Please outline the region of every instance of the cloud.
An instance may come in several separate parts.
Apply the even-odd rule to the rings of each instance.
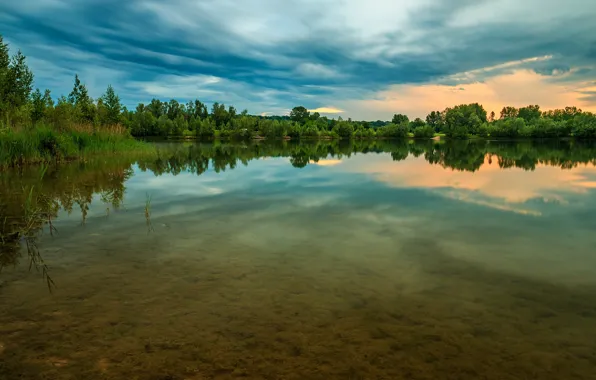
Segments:
[[[518,168],[501,169],[496,158],[487,155],[481,167],[476,172],[456,171],[444,168],[439,165],[429,165],[423,157],[414,158],[410,157],[406,162],[387,162],[386,157],[368,157],[364,159],[356,156],[349,160],[345,160],[336,169],[353,173],[364,173],[392,187],[401,188],[421,188],[443,197],[492,208],[521,214],[537,216],[541,215],[540,204],[552,202],[562,204],[568,204],[574,200],[575,195],[588,193],[596,187],[594,179],[596,175],[596,168],[588,166],[581,166],[567,170],[556,167],[540,164],[531,172]]]
[[[334,107],[319,107],[319,108],[308,110],[313,113],[316,112],[324,114],[333,114],[340,113],[344,112],[344,111]]]
[[[457,104],[478,102],[484,105],[488,112],[493,111],[497,114],[506,105],[521,107],[530,104],[539,104],[543,110],[559,108],[569,105],[575,105],[585,110],[596,111],[596,103],[590,97],[590,92],[582,88],[582,84],[571,85],[567,83],[553,82],[550,77],[539,74],[531,70],[518,70],[511,73],[488,78],[481,82],[476,82],[454,86],[439,84],[409,85],[397,85],[377,94],[375,99],[358,100],[345,102],[340,106],[369,118],[379,115],[390,118],[393,113],[400,112],[415,117],[423,118],[431,110],[442,110],[447,107]]]
[[[0,3],[0,21],[5,39],[28,56],[39,88],[51,87],[56,95],[69,92],[74,73],[79,72],[96,98],[111,82],[129,107],[153,97],[174,97],[181,101],[203,96],[206,102],[220,101],[256,113],[286,110],[300,104],[310,109],[325,107],[346,109],[346,115],[355,118],[380,118],[363,109],[350,110],[345,104],[382,97],[397,86],[417,86],[450,85],[465,89],[476,82],[492,84],[491,79],[527,69],[542,76],[541,83],[560,83],[574,91],[581,83],[595,80],[596,26],[593,22],[596,12],[588,0],[572,0],[564,4],[554,0],[529,0],[522,2],[510,0],[481,1],[463,0],[371,0],[364,3],[356,0],[247,0],[240,5],[232,0],[175,0],[168,2],[152,0],[82,0],[74,3],[60,0],[31,0]],[[583,94],[582,102],[594,104],[593,94]],[[203,84],[203,78],[218,78],[218,82]],[[530,89],[532,97],[542,89]],[[437,102],[427,110],[440,108]]]

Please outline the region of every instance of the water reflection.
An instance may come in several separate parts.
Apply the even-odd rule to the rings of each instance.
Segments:
[[[111,209],[118,210],[124,199],[126,181],[133,176],[135,165],[142,172],[148,171],[157,176],[167,174],[176,176],[185,173],[201,175],[211,169],[216,173],[234,169],[240,164],[247,166],[250,161],[286,157],[294,168],[303,168],[309,165],[332,167],[342,164],[340,170],[373,175],[375,179],[393,186],[441,189],[444,196],[466,202],[533,215],[540,215],[539,211],[507,205],[513,203],[520,204],[533,199],[540,199],[545,202],[569,203],[558,190],[566,192],[583,193],[596,186],[596,145],[584,142],[566,141],[541,142],[531,141],[519,143],[475,141],[442,142],[330,141],[320,141],[311,143],[196,144],[192,143],[159,144],[156,155],[136,161],[129,158],[96,159],[81,163],[73,163],[56,167],[33,167],[18,171],[4,171],[0,177],[0,230],[2,253],[0,257],[0,267],[15,265],[23,244],[29,247],[31,263],[42,268],[45,264],[37,252],[34,238],[45,231],[51,234],[56,230],[51,224],[61,209],[70,215],[75,208],[79,211],[81,225],[85,224],[91,203],[98,197],[108,217]],[[211,194],[222,193],[221,188],[192,184]],[[150,195],[146,194],[145,216],[150,230]],[[523,172],[502,170],[516,168],[535,172],[530,181]],[[392,161],[403,161],[411,157],[407,165],[394,165],[382,153],[389,154]],[[369,154],[364,159],[343,160],[359,154]]]
[[[146,378],[150,379],[253,378],[339,379],[386,378],[538,378],[542,379],[589,378],[595,369],[596,257],[594,185],[596,146],[568,141],[547,143],[441,142],[352,142],[216,144],[160,144],[155,156],[140,159],[104,158],[46,168],[29,168],[0,174],[1,259],[0,378]],[[29,241],[37,245],[37,267],[58,286],[50,297],[40,284],[38,274],[17,263],[36,256],[25,248]]]

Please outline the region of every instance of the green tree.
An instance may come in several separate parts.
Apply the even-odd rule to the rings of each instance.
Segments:
[[[486,112],[482,106],[477,103],[470,104],[466,104],[458,105],[452,108],[448,108],[445,113],[445,133],[447,137],[461,139],[466,139],[469,135],[473,135],[477,134],[479,127],[488,121]]]
[[[105,108],[105,119],[103,120],[103,124],[114,125],[120,123],[120,118],[122,107],[120,99],[116,93],[111,85],[108,85],[106,92],[101,99]]]
[[[435,130],[429,125],[425,124],[415,128],[413,131],[414,137],[418,139],[428,139],[433,137],[435,132]]]
[[[513,118],[517,118],[520,111],[516,108],[511,106],[505,106],[501,111],[500,115],[500,119]]]
[[[214,102],[212,106],[211,116],[215,123],[217,128],[220,128],[226,124],[229,120],[229,114],[225,107],[225,104],[219,104],[218,102]]]
[[[46,109],[46,104],[40,90],[36,89],[31,96],[32,109],[31,114],[31,118],[33,123],[37,123],[44,118]]]
[[[528,105],[530,106],[523,107],[518,110],[517,116],[525,120],[526,122],[527,123],[532,122],[540,118],[542,113],[541,114],[540,106],[536,105]]]
[[[438,132],[442,130],[444,125],[443,117],[440,111],[432,111],[431,113],[426,116],[426,123],[433,128],[435,132]]]
[[[396,125],[399,125],[403,123],[409,123],[409,119],[407,115],[401,114],[394,114],[394,115],[391,122],[392,123]]]
[[[414,131],[418,128],[424,127],[426,126],[426,122],[419,118],[417,118],[410,122],[410,131]]]
[[[33,81],[33,75],[26,63],[26,58],[19,50],[14,56],[10,57],[8,45],[3,40],[3,38],[0,34],[0,115],[3,119],[8,118],[19,109],[27,104],[31,96]]]
[[[184,112],[180,104],[177,100],[173,99],[171,99],[166,105],[166,114],[169,120],[175,120],[180,115]]]
[[[353,124],[347,121],[338,121],[333,129],[334,132],[338,134],[341,139],[351,139],[354,132],[354,129]]]
[[[166,114],[167,107],[167,103],[162,102],[161,100],[153,98],[151,101],[146,107],[147,110],[152,113],[153,116],[157,119],[161,117],[162,115]]]
[[[95,111],[92,100],[88,94],[86,86],[82,84],[77,74],[76,73],[73,89],[69,95],[68,100],[74,107],[76,114],[76,120],[84,123],[92,123],[94,119],[95,115]]]
[[[310,112],[303,106],[297,106],[292,109],[290,113],[290,119],[302,125],[303,124],[308,120],[310,116]]]

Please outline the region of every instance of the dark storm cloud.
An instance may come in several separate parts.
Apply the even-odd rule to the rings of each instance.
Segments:
[[[229,1],[142,1],[86,0],[75,3],[57,0],[0,3],[0,21],[5,39],[28,55],[39,87],[50,87],[60,93],[68,92],[74,73],[78,72],[96,97],[110,81],[129,105],[155,97],[177,97],[183,100],[195,96],[209,102],[216,101],[235,103],[254,112],[286,109],[298,103],[315,108],[328,99],[372,98],[374,93],[392,84],[415,84],[433,82],[455,85],[509,72],[517,68],[527,68],[560,81],[594,79],[595,41],[594,7],[569,11],[569,4],[559,11],[554,1],[529,1],[545,14],[530,20],[495,14],[487,18],[485,7],[495,2],[462,0],[414,2],[409,0],[386,2],[378,0],[368,8],[346,0],[311,1],[291,0],[282,4],[269,0],[250,0],[239,5]],[[499,67],[503,63],[548,56],[547,60],[525,61]],[[480,69],[466,80],[456,74]],[[342,10],[354,8],[354,15]],[[503,0],[503,8],[512,2]],[[573,0],[579,6],[585,2]]]

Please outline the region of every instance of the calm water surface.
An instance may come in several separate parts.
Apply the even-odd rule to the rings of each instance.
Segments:
[[[323,142],[310,144],[161,144],[159,157],[130,158],[106,157],[44,169],[38,167],[0,173],[0,264],[0,379],[536,379],[596,379],[596,145],[572,143],[351,143]]]

